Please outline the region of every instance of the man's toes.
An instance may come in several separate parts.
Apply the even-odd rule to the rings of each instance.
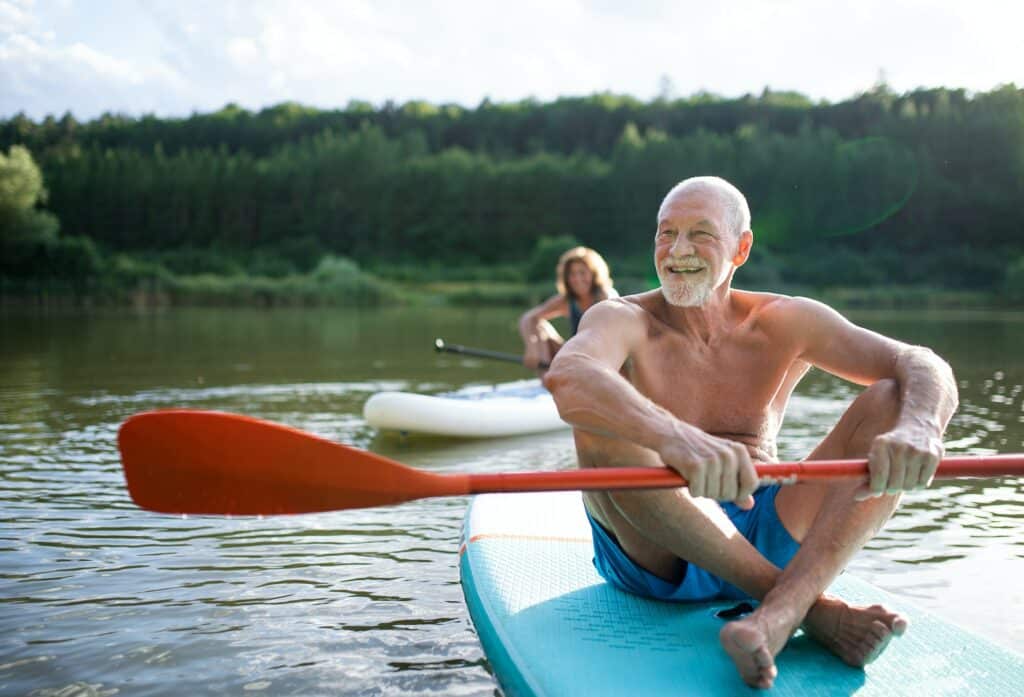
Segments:
[[[861,664],[865,666],[871,663],[879,657],[884,651],[888,643],[887,641],[880,644],[866,646],[863,659],[862,658]]]
[[[879,621],[883,622],[896,636],[902,635],[906,630],[908,626],[908,620],[903,615],[888,610],[883,606],[877,604],[870,606],[869,610],[875,613],[879,616]]]
[[[894,632],[891,628],[884,623],[876,620],[877,621],[872,622],[864,638],[869,642],[876,643],[887,640]]]
[[[884,652],[894,634],[883,624],[876,622],[871,631],[864,639],[861,644],[861,650],[863,657],[861,662],[865,665],[873,661]]]
[[[765,644],[763,635],[754,628],[738,623],[733,623],[726,626],[720,634],[723,646],[734,661],[744,682],[751,687],[766,689],[771,687],[777,674],[774,658]]]
[[[765,689],[771,688],[778,673],[778,672],[774,665],[769,669],[762,669],[759,674],[757,684],[756,686]]]
[[[778,673],[772,654],[762,646],[751,654],[754,671],[753,680],[746,681],[753,686],[764,689],[771,688]]]
[[[897,615],[891,624],[891,629],[894,635],[901,636],[905,633],[908,627],[908,620],[901,615]]]
[[[774,660],[771,654],[766,647],[762,646],[752,654],[754,665],[763,672],[767,669],[773,672],[772,677],[774,677],[777,671],[774,664]]]
[[[749,674],[741,674],[743,681],[749,686],[761,689],[767,689],[773,686],[778,671],[773,667],[772,669],[761,669]]]

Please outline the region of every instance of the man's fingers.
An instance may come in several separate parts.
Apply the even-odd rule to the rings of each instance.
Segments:
[[[868,484],[872,495],[879,496],[886,492],[886,486],[889,482],[889,448],[880,447],[876,452],[871,460],[870,465],[871,476]]]
[[[890,494],[894,494],[903,490],[905,477],[907,470],[912,464],[913,454],[905,448],[899,447],[895,449],[886,448],[885,451],[889,456],[889,473],[888,480],[885,485],[885,493]]]
[[[707,464],[704,462],[696,462],[689,468],[689,472],[682,472],[687,480],[687,487],[691,495],[695,497],[700,497],[705,496],[706,488],[706,478]]]
[[[736,499],[738,494],[738,474],[739,466],[735,452],[730,453],[733,457],[725,457],[722,466],[720,481],[719,501],[731,501]]]
[[[889,450],[889,443],[881,440],[875,440],[867,459],[869,474],[867,484],[872,496],[880,496],[886,492],[886,487],[889,483],[889,470],[891,466],[892,454]]]
[[[937,460],[932,464],[922,468],[916,488],[919,489],[924,489],[931,486],[936,472],[939,461]]]
[[[737,469],[735,479],[737,483],[737,489],[733,501],[746,511],[754,505],[751,495],[756,491],[760,484],[759,478],[746,447],[737,442],[734,447],[737,458]]]
[[[868,482],[854,492],[855,499],[861,500],[886,494],[892,495],[929,486],[945,451],[940,440],[919,438],[913,433],[909,438],[906,434],[894,432],[877,437],[872,444],[869,454],[869,473]]]
[[[705,485],[704,496],[716,500],[720,500],[721,484],[722,486],[721,473],[724,462],[721,453],[713,453],[708,457],[708,461],[705,473]]]
[[[926,488],[930,486],[937,470],[939,464],[944,454],[944,448],[940,445],[935,448],[936,449],[924,458],[917,482],[917,488]]]
[[[759,478],[755,467],[745,446],[737,443],[738,451],[738,478],[739,482],[738,496],[742,497],[747,496],[756,491],[760,484]]]
[[[702,453],[696,455],[692,461],[688,462],[669,457],[666,462],[675,460],[671,466],[678,471],[687,479],[689,493],[695,497],[705,497],[720,501],[729,501],[738,502],[747,498],[757,489],[759,483],[756,471],[750,460],[749,453],[743,444],[722,439],[714,439]]]
[[[738,493],[741,496],[748,496],[754,493],[760,485],[760,481],[755,466],[748,460],[740,469],[739,478],[740,476],[740,487]]]
[[[748,495],[738,499],[734,503],[742,510],[749,510],[754,507],[755,503],[753,496]]]
[[[926,466],[927,453],[911,452],[905,459],[905,465],[904,478],[902,483],[901,490],[911,490],[917,488],[920,478],[922,469]]]

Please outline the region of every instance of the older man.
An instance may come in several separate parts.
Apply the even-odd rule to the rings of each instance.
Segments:
[[[902,492],[929,486],[943,452],[942,434],[957,405],[956,384],[949,366],[927,348],[910,346],[856,326],[825,305],[803,298],[732,289],[734,271],[746,262],[753,242],[747,201],[733,185],[714,176],[683,180],[667,194],[658,212],[654,257],[661,289],[603,302],[586,313],[577,335],[559,352],[545,380],[564,419],[573,425],[580,466],[669,466],[689,481],[688,489],[589,493],[584,498],[594,532],[595,564],[606,580],[629,592],[674,602],[749,596],[763,601],[752,615],[724,626],[719,639],[749,686],[769,688],[777,674],[774,658],[799,626],[850,665],[864,666],[907,628],[906,619],[882,606],[858,607],[824,594],[826,587],[894,512]],[[792,390],[812,365],[866,387],[809,457],[813,459],[868,457],[870,482],[760,487],[753,463],[777,459],[776,440]]]

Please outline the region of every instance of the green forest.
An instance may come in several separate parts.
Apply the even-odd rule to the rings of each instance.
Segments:
[[[216,112],[183,118],[107,115],[82,123],[69,114],[36,122],[22,115],[0,121],[0,293],[8,303],[62,298],[117,303],[144,296],[171,303],[352,304],[411,301],[435,291],[453,302],[527,302],[552,290],[554,260],[569,244],[588,244],[606,255],[621,292],[652,286],[651,254],[656,208],[670,186],[689,175],[725,176],[747,194],[752,210],[756,252],[734,280],[738,288],[828,293],[851,302],[1005,304],[1024,303],[1024,90],[1011,84],[983,94],[939,87],[898,94],[881,85],[840,103],[816,103],[795,92],[772,92],[727,99],[708,94],[648,101],[607,94],[543,102],[483,103],[474,108],[416,102],[378,106],[354,102],[341,110],[319,110],[288,102],[253,113],[231,104]]]

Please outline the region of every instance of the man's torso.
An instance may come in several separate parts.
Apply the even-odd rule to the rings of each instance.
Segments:
[[[638,391],[682,420],[713,435],[745,443],[756,461],[776,460],[776,437],[792,390],[809,366],[799,358],[798,338],[777,335],[769,316],[788,300],[783,296],[732,291],[731,313],[716,330],[710,343],[697,330],[675,328],[665,321],[665,303],[658,292],[624,298],[618,302],[630,303],[646,329],[646,340],[634,347],[621,373]],[[642,454],[637,446],[595,434],[576,431],[576,442],[582,465],[631,464],[625,460],[641,459],[633,465],[660,465],[650,452]]]

